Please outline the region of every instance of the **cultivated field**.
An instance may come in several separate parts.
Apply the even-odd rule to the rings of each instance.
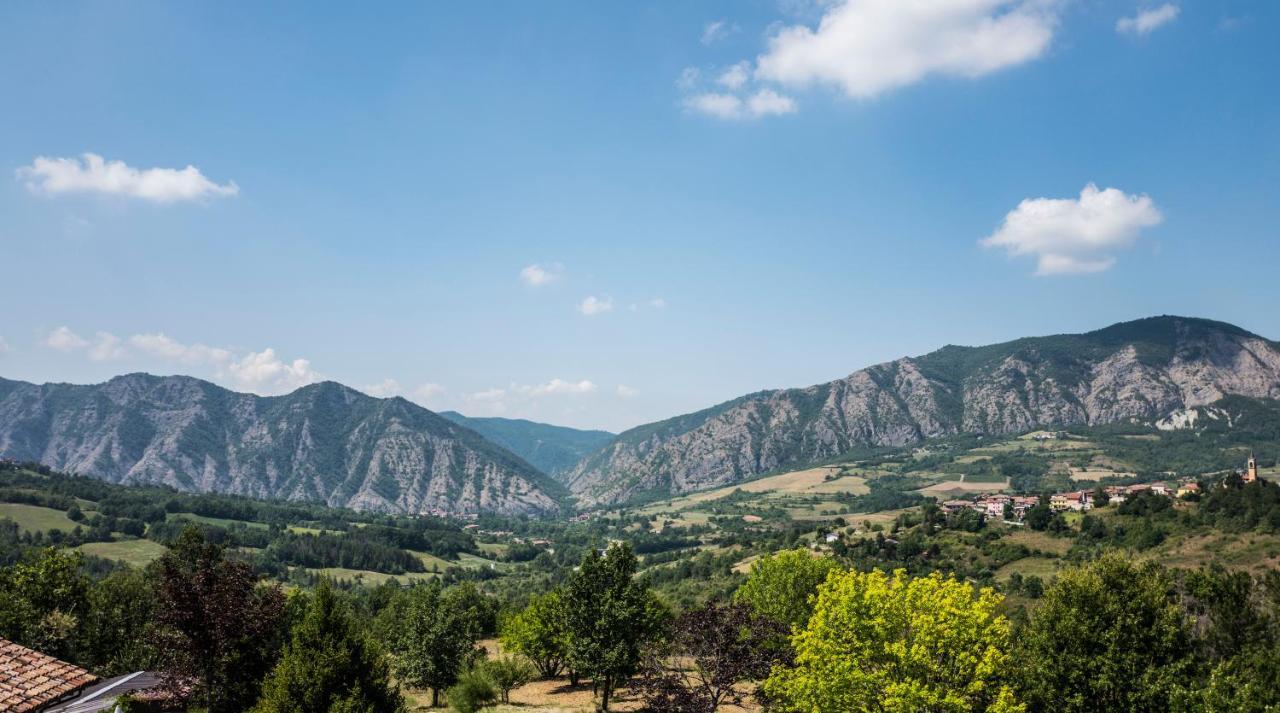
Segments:
[[[47,532],[54,529],[58,529],[69,533],[79,524],[69,519],[63,511],[32,505],[13,503],[0,503],[0,518],[9,518],[16,522],[20,530],[24,532]]]

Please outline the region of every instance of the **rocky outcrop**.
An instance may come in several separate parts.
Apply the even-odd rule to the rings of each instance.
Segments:
[[[1087,334],[1029,338],[987,347],[947,347],[928,355],[872,366],[835,381],[806,388],[761,392],[697,413],[631,430],[580,463],[567,477],[570,488],[583,504],[608,504],[653,494],[679,493],[725,485],[773,470],[833,457],[864,446],[901,446],[956,433],[1014,434],[1048,426],[1095,425],[1137,419],[1154,422],[1175,412],[1212,403],[1228,395],[1280,399],[1280,350],[1275,343],[1228,324],[1180,317],[1159,317],[1117,325]]]
[[[99,385],[33,384],[0,380],[0,456],[41,462],[57,469],[98,477],[112,482],[162,484],[183,490],[322,501],[331,505],[392,512],[457,514],[481,512],[544,514],[558,512],[565,490],[524,461],[464,427],[402,399],[376,399],[331,381],[305,387],[285,396],[265,397],[232,392],[196,378],[131,374]]]

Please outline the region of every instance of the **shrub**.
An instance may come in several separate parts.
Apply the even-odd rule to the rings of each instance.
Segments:
[[[447,690],[447,699],[451,708],[459,713],[473,713],[497,700],[497,691],[495,685],[486,672],[480,669],[471,669],[459,675],[456,683]]]

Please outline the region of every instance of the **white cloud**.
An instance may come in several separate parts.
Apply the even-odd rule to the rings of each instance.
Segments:
[[[724,119],[732,119],[741,118],[743,111],[743,101],[736,95],[712,92],[698,94],[686,98],[684,104],[687,109],[706,115]]]
[[[7,354],[13,352],[12,348],[6,340],[0,335],[0,355]]]
[[[744,119],[793,113],[796,108],[794,100],[771,89],[762,89],[745,99],[729,93],[707,92],[687,97],[685,101],[686,108],[699,113],[721,119]]]
[[[558,263],[550,263],[546,264],[532,264],[525,267],[520,271],[520,278],[525,284],[535,287],[546,285],[556,281],[563,275],[564,266]]]
[[[287,362],[279,358],[273,348],[237,355],[229,349],[209,346],[201,343],[185,344],[158,332],[132,335],[128,341],[129,346],[148,356],[175,362],[188,367],[211,367],[215,379],[228,382],[231,388],[267,395],[287,392],[322,379],[312,368],[308,359],[296,359]]]
[[[214,197],[233,196],[240,191],[234,181],[220,185],[209,180],[191,164],[182,169],[159,168],[139,169],[131,167],[121,161],[105,161],[101,156],[91,153],[84,153],[82,159],[37,157],[30,166],[19,168],[16,174],[31,190],[48,194],[87,192],[127,196],[159,203],[201,200]]]
[[[269,347],[260,352],[251,352],[227,365],[227,372],[237,388],[261,394],[285,393],[322,379],[312,368],[308,360],[300,358],[287,362],[278,357],[273,349]]]
[[[648,305],[649,306],[656,309],[661,309],[667,307],[668,305],[667,301],[664,298],[658,297],[649,300]]]
[[[401,384],[393,378],[387,378],[378,383],[363,386],[360,390],[369,395],[379,398],[385,398],[402,394]]]
[[[705,45],[711,45],[725,39],[736,32],[740,29],[736,24],[731,24],[724,20],[718,20],[707,24],[704,28],[701,38],[701,42]]]
[[[721,74],[717,79],[717,83],[731,90],[738,90],[746,84],[750,77],[750,63],[746,61],[742,61],[732,66]]]
[[[230,350],[212,347],[199,343],[188,345],[182,344],[162,333],[132,335],[129,340],[130,345],[148,355],[180,362],[187,365],[224,365],[232,361],[233,355]]]
[[[629,386],[623,385],[617,385],[616,392],[619,397],[627,399],[636,397],[640,394],[639,390]]]
[[[1163,216],[1149,196],[1129,195],[1115,188],[1099,189],[1092,183],[1084,187],[1078,199],[1060,199],[1042,198],[1026,199],[1006,215],[1001,227],[980,243],[985,246],[1003,248],[1011,255],[1030,255],[1038,258],[1036,275],[1048,275],[1099,272],[1109,269],[1116,262],[1112,252],[1132,245],[1141,229],[1161,224]]]
[[[558,378],[553,378],[545,382],[534,384],[519,384],[513,381],[505,388],[492,388],[467,394],[463,398],[463,411],[469,415],[507,416],[548,420],[547,409],[562,414],[578,409],[582,399],[592,396],[598,391],[598,386],[590,380],[571,381]]]
[[[126,351],[120,338],[107,332],[100,331],[96,333],[94,343],[89,347],[88,356],[92,361],[104,361],[121,359],[126,355]]]
[[[66,326],[60,326],[48,334],[43,341],[44,345],[59,351],[67,352],[79,350],[89,346],[89,342],[78,335]]]
[[[794,87],[817,83],[834,85],[852,98],[867,98],[938,75],[974,78],[1039,58],[1048,49],[1058,22],[1059,0],[846,0],[829,8],[815,29],[802,25],[784,27],[770,37],[768,50],[757,58],[755,78]]]
[[[1154,30],[1175,20],[1180,15],[1180,7],[1172,3],[1166,3],[1158,7],[1143,10],[1133,17],[1123,17],[1118,20],[1115,27],[1117,32],[1124,34],[1146,35]]]
[[[796,109],[795,102],[789,97],[779,94],[771,89],[762,89],[751,96],[747,103],[748,112],[753,117],[758,117],[770,115],[780,115],[793,113]]]
[[[536,385],[517,387],[515,390],[522,395],[534,398],[555,395],[576,395],[589,394],[595,392],[597,388],[595,384],[589,380],[583,380],[576,382],[567,382],[556,377],[545,383]]]
[[[588,296],[579,304],[577,308],[580,313],[586,316],[592,316],[613,310],[614,305],[612,298],[607,297],[603,298],[598,298],[595,296]]]

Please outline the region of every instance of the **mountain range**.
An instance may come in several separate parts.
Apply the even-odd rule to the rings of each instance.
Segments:
[[[705,410],[625,431],[606,447],[581,462],[566,480],[581,506],[605,505],[651,495],[681,493],[726,485],[771,471],[829,458],[863,446],[902,446],[957,433],[1012,434],[1047,426],[1096,425],[1132,420],[1153,422],[1175,412],[1212,403],[1228,395],[1280,399],[1280,345],[1232,325],[1200,319],[1163,316],[1128,322],[1084,334],[1025,338],[985,347],[948,346],[921,357],[904,358],[856,371],[845,378],[804,388],[765,391],[741,397]]]
[[[559,513],[567,495],[565,488],[522,459],[472,431],[402,398],[377,399],[331,381],[306,386],[284,396],[265,397],[233,392],[193,377],[129,374],[98,385],[34,384],[0,379],[0,456],[39,461],[60,470],[90,475],[113,482],[163,484],[182,490],[223,492],[255,496],[322,501],[331,505],[397,512],[429,512],[457,515],[482,511],[547,515]]]
[[[1031,337],[984,347],[954,346],[861,369],[841,379],[804,388],[758,391],[709,408],[612,435],[511,419],[471,418],[450,411],[440,415],[400,398],[378,399],[333,382],[314,384],[275,398],[236,393],[191,377],[129,374],[98,385],[36,384],[0,379],[0,457],[40,461],[56,468],[125,483],[161,483],[181,489],[324,501],[329,504],[396,512],[558,514],[571,504],[593,507],[717,487],[873,446],[903,446],[958,433],[1013,434],[1049,426],[1096,425],[1129,421],[1178,424],[1178,414],[1233,396],[1280,399],[1280,344],[1226,323],[1182,317],[1153,317],[1082,334]]]

